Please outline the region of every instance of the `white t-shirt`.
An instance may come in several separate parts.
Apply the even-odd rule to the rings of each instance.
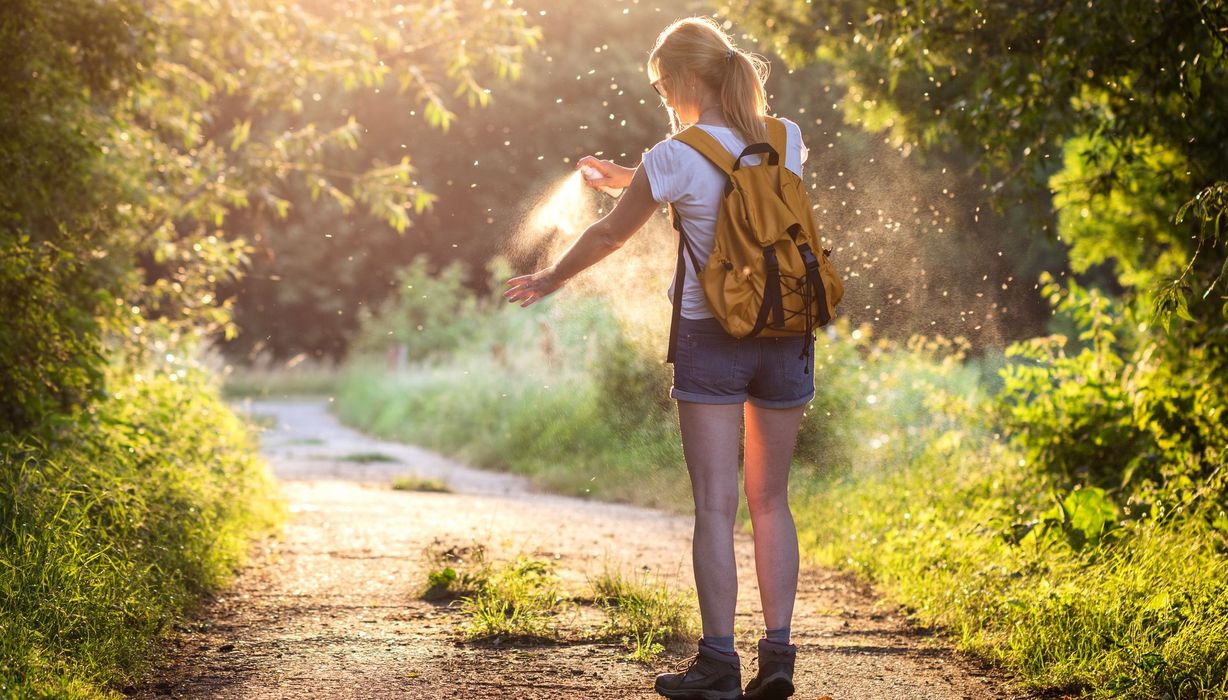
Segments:
[[[670,137],[654,145],[643,157],[643,165],[650,184],[653,198],[660,203],[672,203],[682,219],[684,230],[701,264],[705,264],[713,248],[717,213],[726,182],[724,173],[693,148]],[[692,320],[712,317],[698,275],[688,257],[683,255],[686,271],[681,316]],[[786,128],[785,166],[800,177],[808,152],[802,141],[799,126],[791,120],[782,118]],[[736,157],[748,146],[733,128],[701,124],[697,125],[712,136]],[[759,164],[760,156],[749,156],[742,162],[747,165]],[[673,299],[673,283],[667,293]]]

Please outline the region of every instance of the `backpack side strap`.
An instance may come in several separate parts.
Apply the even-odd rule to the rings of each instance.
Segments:
[[[696,276],[702,271],[699,260],[683,228],[682,221],[674,205],[670,203],[669,208],[671,222],[679,237],[679,246],[675,274],[671,321],[667,352],[666,362],[671,364],[675,362],[684,291],[686,268],[685,257],[690,257]]]

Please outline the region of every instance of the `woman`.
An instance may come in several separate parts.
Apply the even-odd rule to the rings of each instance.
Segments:
[[[800,353],[808,338],[751,338],[739,340],[727,335],[710,311],[695,269],[686,268],[672,395],[677,401],[683,446],[695,502],[693,561],[703,629],[697,652],[682,672],[657,676],[656,691],[666,697],[723,700],[742,697],[739,657],[734,648],[734,616],[737,591],[733,531],[738,502],[738,456],[745,420],[744,483],[754,533],[755,559],[767,633],[758,643],[758,672],[746,687],[746,698],[782,698],[792,695],[796,647],[788,642],[797,584],[799,547],[787,496],[789,468],[804,406],[813,398],[813,353]],[[588,228],[557,262],[542,271],[509,280],[505,298],[526,307],[559,288],[564,282],[616,250],[648,221],[661,202],[673,204],[699,260],[706,260],[712,248],[716,214],[726,177],[692,147],[668,138],[652,148],[634,170],[586,155],[576,166],[595,168],[603,177],[586,181],[592,187],[627,188],[611,212]],[[668,108],[674,132],[696,123],[736,156],[749,144],[766,141],[765,61],[735,48],[727,35],[709,18],[688,18],[674,23],[661,34],[648,59],[649,78]],[[799,175],[805,152],[797,125],[784,119],[787,131],[785,165]]]

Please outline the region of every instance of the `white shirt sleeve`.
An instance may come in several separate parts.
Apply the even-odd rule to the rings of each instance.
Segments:
[[[800,176],[802,175],[802,165],[808,159],[808,150],[803,141],[800,126],[788,118],[781,118],[786,128],[786,139],[787,149],[785,166]]]
[[[691,170],[682,162],[686,155],[681,149],[690,149],[690,147],[670,139],[665,139],[654,146],[643,155],[642,163],[649,181],[653,199],[661,204],[675,202],[686,192],[690,182],[689,174]]]

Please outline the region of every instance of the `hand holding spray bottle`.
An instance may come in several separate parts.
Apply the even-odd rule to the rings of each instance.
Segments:
[[[594,167],[587,165],[581,165],[580,170],[583,177],[588,181],[598,180],[604,177],[602,173]],[[610,196],[616,198],[620,196],[624,188],[616,188],[605,186],[598,186],[598,189]]]

